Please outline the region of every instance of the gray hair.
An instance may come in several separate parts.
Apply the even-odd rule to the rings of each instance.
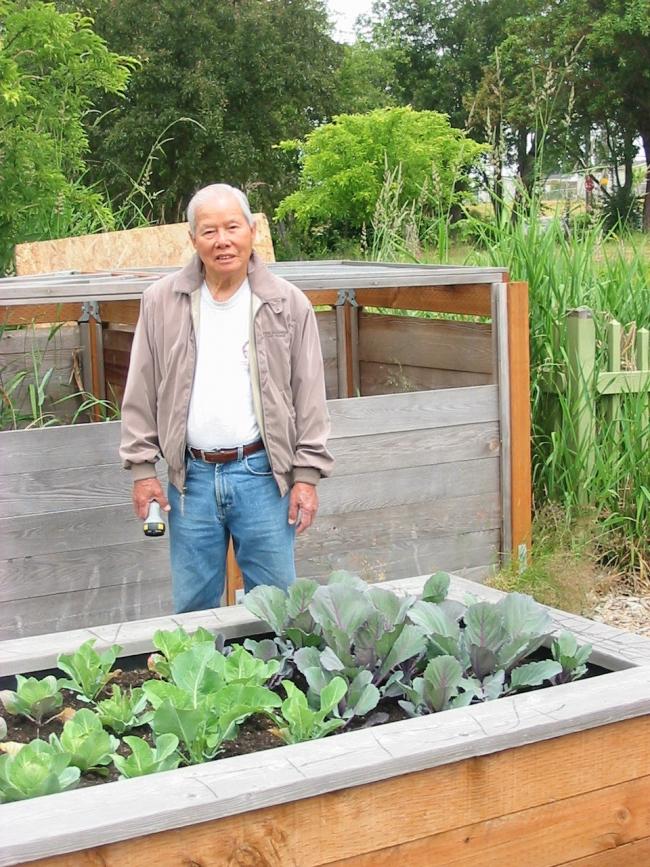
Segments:
[[[190,233],[194,238],[196,226],[196,212],[199,207],[207,202],[217,198],[229,195],[234,197],[237,201],[249,226],[253,228],[255,224],[255,219],[253,215],[246,195],[240,190],[227,184],[221,183],[215,183],[207,186],[197,191],[190,201],[187,207],[187,217]]]

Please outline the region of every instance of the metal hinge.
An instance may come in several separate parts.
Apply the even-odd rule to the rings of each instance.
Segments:
[[[90,300],[82,303],[82,313],[77,322],[87,322],[93,319],[97,322],[101,322],[99,303],[97,300]]]
[[[358,303],[356,300],[356,289],[341,289],[338,293],[336,306],[343,306],[347,303],[354,307],[359,307]]]

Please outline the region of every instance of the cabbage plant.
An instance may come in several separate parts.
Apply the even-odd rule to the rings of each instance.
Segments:
[[[179,742],[178,738],[172,734],[162,734],[156,740],[153,749],[143,738],[127,735],[124,740],[131,750],[130,756],[124,757],[116,753],[112,755],[113,762],[121,777],[125,778],[132,778],[177,768],[181,760],[177,749]]]
[[[72,787],[79,780],[80,772],[79,767],[70,767],[71,761],[70,754],[58,751],[43,740],[35,739],[23,747],[15,754],[0,755],[0,804],[56,793]]]
[[[76,693],[81,701],[92,702],[114,675],[111,670],[119,653],[122,648],[118,645],[113,645],[100,653],[94,649],[95,639],[91,639],[86,642],[73,654],[59,654],[56,665],[69,677],[58,680],[59,687],[70,689]]]
[[[69,720],[65,724],[60,737],[54,734],[50,735],[50,745],[54,751],[70,756],[69,762],[82,771],[97,770],[111,763],[112,755],[119,746],[119,740],[105,731],[99,718],[90,709],[81,709]]]
[[[63,698],[58,686],[56,677],[51,675],[41,679],[16,675],[16,691],[4,690],[0,691],[0,700],[8,714],[23,716],[38,726],[42,723],[44,716],[51,714],[62,706]]]

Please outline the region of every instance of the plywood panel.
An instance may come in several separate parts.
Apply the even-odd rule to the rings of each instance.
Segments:
[[[361,361],[484,373],[491,374],[493,369],[491,326],[479,323],[450,321],[404,316],[396,316],[362,313],[359,319],[359,357]]]
[[[194,252],[188,236],[188,223],[178,223],[46,241],[17,245],[15,249],[16,271],[18,275],[43,274],[55,271],[77,270],[82,271],[97,271],[133,267],[180,266],[186,263]],[[266,262],[275,261],[268,220],[264,214],[256,214],[257,232],[255,248]]]
[[[462,371],[433,369],[395,364],[383,364],[372,362],[361,362],[360,369],[361,394],[365,396],[408,392],[437,389],[485,385],[494,382],[491,374]]]

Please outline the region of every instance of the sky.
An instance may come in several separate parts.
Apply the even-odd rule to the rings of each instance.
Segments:
[[[327,0],[327,4],[329,8],[331,17],[335,23],[334,36],[339,41],[343,41],[350,42],[354,41],[354,23],[358,15],[371,12],[372,0]]]

